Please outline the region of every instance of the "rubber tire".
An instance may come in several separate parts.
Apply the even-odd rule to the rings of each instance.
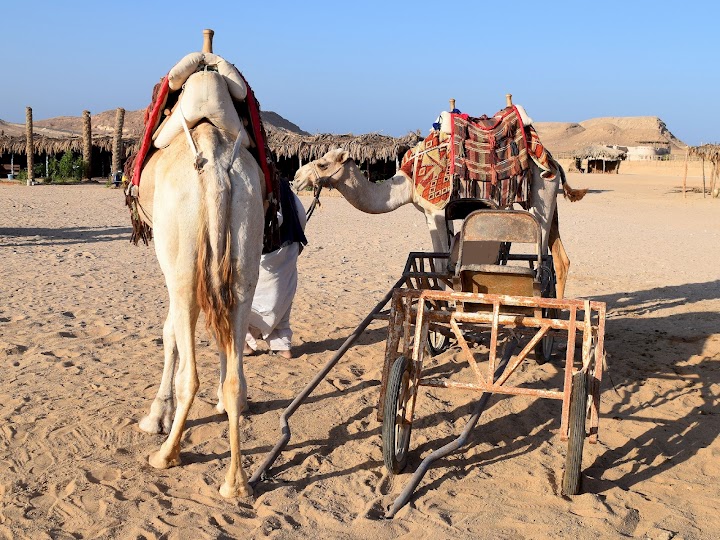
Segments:
[[[545,337],[536,345],[534,349],[536,364],[541,365],[551,361],[554,343],[554,336],[550,335]],[[549,273],[541,295],[544,298],[556,298],[556,278],[554,268],[551,264],[549,268]],[[542,310],[542,314],[544,318],[559,318],[561,312],[557,309],[547,308]]]
[[[585,426],[587,410],[588,380],[586,371],[581,371],[573,375],[569,414],[569,422],[568,445],[562,484],[562,495],[571,496],[580,494],[582,457],[585,434]]]
[[[438,332],[431,331],[428,332],[428,339],[427,341],[430,352],[433,357],[438,355],[444,352],[449,349],[450,345],[450,338],[447,336]]]
[[[534,350],[535,354],[535,360],[538,365],[542,365],[550,361],[552,357],[555,340],[553,335],[545,335],[536,345]],[[552,318],[558,318],[559,316],[558,310],[554,309],[543,309],[543,317]]]
[[[400,435],[401,440],[398,441],[398,431],[397,427],[398,407],[407,405],[407,401],[399,403],[403,397],[407,398],[407,393],[409,377],[409,362],[403,355],[395,360],[391,369],[388,384],[386,389],[384,415],[382,430],[382,439],[383,457],[386,469],[391,474],[399,474],[406,466],[412,426],[412,422],[402,428]],[[398,452],[398,442],[400,442],[400,452]]]

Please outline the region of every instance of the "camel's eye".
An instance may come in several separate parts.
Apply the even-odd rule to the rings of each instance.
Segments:
[[[318,163],[318,167],[321,169],[327,169],[328,166],[327,163]]]

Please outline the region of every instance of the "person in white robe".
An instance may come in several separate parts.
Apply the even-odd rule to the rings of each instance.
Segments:
[[[292,329],[290,323],[291,308],[298,284],[297,261],[301,248],[300,242],[293,242],[274,251],[262,255],[258,282],[253,300],[250,318],[250,327],[246,337],[245,355],[252,355],[258,348],[257,340],[262,339],[266,342],[271,352],[288,359],[292,358]],[[295,193],[291,193],[300,225],[304,229],[306,221],[305,211],[302,203]],[[279,216],[282,221],[282,212]]]

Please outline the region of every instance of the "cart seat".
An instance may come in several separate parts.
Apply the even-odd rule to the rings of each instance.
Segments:
[[[456,220],[465,220],[471,212],[482,209],[496,209],[497,205],[493,201],[484,199],[462,198],[450,201],[445,209],[445,213],[450,251],[448,262],[448,271],[454,273],[459,253],[459,241],[460,233],[452,235],[452,222]],[[501,242],[470,241],[465,243],[465,258],[467,264],[497,264]]]
[[[477,265],[495,265],[498,261],[499,252],[501,243],[492,241],[470,241],[465,243],[465,260],[466,264]],[[460,236],[459,232],[452,237],[450,244],[450,252],[448,262],[448,270],[454,274],[459,256]]]
[[[472,212],[464,221],[459,235],[457,253],[457,262],[454,269],[453,285],[454,291],[463,292],[510,295],[517,296],[540,296],[540,286],[538,272],[541,262],[541,228],[536,218],[526,211],[485,209]],[[477,263],[474,258],[478,252],[477,245],[487,247],[492,244],[498,247],[502,242],[508,242],[514,245],[523,244],[532,249],[537,257],[537,263],[534,269],[526,265],[499,264],[496,250],[495,260]],[[511,313],[533,314],[533,308],[508,308]],[[472,309],[483,309],[481,305],[474,304]],[[516,261],[520,264],[527,262]]]

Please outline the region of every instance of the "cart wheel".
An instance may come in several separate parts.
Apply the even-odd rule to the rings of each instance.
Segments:
[[[450,346],[450,338],[442,333],[433,331],[432,330],[428,332],[428,345],[432,356],[436,356],[446,351]]]
[[[535,345],[535,360],[538,365],[542,365],[551,360],[553,352],[554,344],[555,339],[553,335],[546,335]],[[543,309],[543,317],[550,318],[557,318],[559,315],[559,310],[553,309]]]
[[[587,374],[584,370],[573,375],[569,413],[569,439],[562,485],[562,494],[568,496],[575,495],[580,492],[582,457],[585,434],[585,425],[587,409],[587,397],[588,393],[587,382]]]
[[[542,298],[556,298],[556,278],[553,265],[544,263],[541,268]],[[551,360],[554,343],[554,336],[550,335],[546,335],[535,347],[535,357],[537,364],[541,365]],[[544,318],[558,318],[561,312],[557,309],[550,309],[546,308],[541,311]]]
[[[383,456],[386,469],[392,474],[396,474],[402,471],[406,465],[412,425],[412,412],[409,408],[410,402],[410,377],[409,362],[403,355],[395,360],[390,372],[386,393],[383,424],[382,429]]]

